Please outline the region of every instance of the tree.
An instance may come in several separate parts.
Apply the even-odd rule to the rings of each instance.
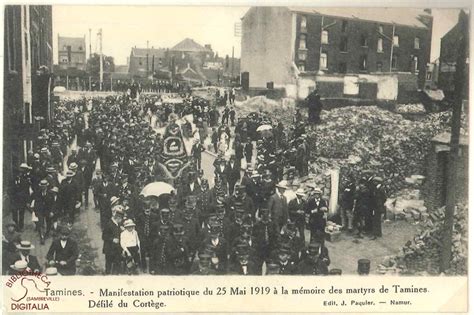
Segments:
[[[90,76],[95,77],[99,77],[100,69],[100,55],[96,53],[94,53],[87,61],[87,71]],[[110,56],[105,56],[104,54],[103,59],[103,69],[104,73],[107,73],[114,72],[115,69],[114,58]]]

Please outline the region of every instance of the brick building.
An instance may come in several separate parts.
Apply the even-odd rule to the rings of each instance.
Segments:
[[[464,34],[465,32],[469,32],[469,15],[463,10],[461,10],[459,16],[458,23],[441,38],[440,54],[439,61],[438,87],[443,90],[446,96],[451,98],[454,91],[454,77],[456,69],[457,55],[460,43],[461,36],[467,36],[468,39],[470,34]],[[469,84],[465,84],[464,94],[464,98],[467,99],[468,93],[468,88]],[[467,82],[469,78],[468,72],[469,66],[466,64],[465,71],[465,77]],[[466,56],[469,56],[469,43],[466,47]]]
[[[298,85],[298,79],[302,77],[316,81],[322,76],[338,78],[333,80],[345,86],[343,90],[338,90],[340,95],[346,94],[347,84],[345,77],[353,75],[378,75],[387,74],[391,77],[397,73],[411,74],[416,77],[418,86],[423,87],[426,74],[426,65],[429,61],[431,44],[432,20],[429,10],[412,9],[358,8],[328,8],[252,7],[242,19],[241,70],[250,88],[265,88],[268,82],[273,82],[274,86],[292,90],[291,85]],[[357,82],[361,77],[355,76]]]
[[[58,64],[60,69],[69,69],[74,68],[78,70],[86,70],[87,59],[86,54],[86,42],[85,37],[62,37],[58,35]]]
[[[42,116],[46,125],[51,117],[50,94],[52,87],[51,71],[53,60],[52,37],[52,7],[39,5],[6,5],[4,11],[4,59],[3,130],[4,134],[3,143],[3,170],[4,188],[11,178],[13,171],[17,169],[20,163],[25,162],[27,150],[33,148],[39,126],[32,117]]]
[[[153,74],[153,72],[163,68],[166,64],[165,60],[167,59],[167,49],[161,48],[157,49],[153,48],[137,48],[132,48],[129,60],[128,70],[129,74],[133,77],[146,78]]]
[[[432,139],[431,144],[431,149],[427,156],[426,171],[426,177],[422,191],[425,203],[428,209],[434,209],[446,205],[447,190],[450,147],[450,133],[441,133]],[[457,168],[455,174],[457,184],[456,197],[457,202],[467,202],[468,198],[468,187],[469,145],[468,137],[461,135],[460,137],[459,156]]]

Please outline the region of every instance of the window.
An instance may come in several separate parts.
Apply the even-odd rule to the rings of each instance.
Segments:
[[[182,59],[185,59],[185,53],[182,53],[182,57],[181,55]]]
[[[306,30],[307,26],[307,20],[305,16],[303,16],[301,17],[300,28],[302,30]]]
[[[379,61],[379,62],[376,63],[376,72],[382,72],[383,67],[383,63]]]
[[[67,50],[67,46],[65,44],[63,47],[63,50]]]
[[[142,60],[143,59],[139,58],[139,63],[140,67],[142,64]]]
[[[79,46],[78,49],[80,51],[82,51],[83,50],[82,46]]]
[[[378,32],[383,34],[384,31],[383,26],[384,25],[378,25]]]
[[[363,47],[367,47],[368,45],[368,39],[366,35],[362,35],[361,38],[361,46]]]
[[[321,34],[321,43],[324,44],[328,44],[328,32],[327,30],[323,30]]]
[[[432,80],[432,72],[427,72],[426,75],[426,80]]]
[[[307,55],[306,51],[301,51],[299,52],[298,53],[298,60],[305,61],[307,56]]]
[[[399,45],[399,37],[398,35],[394,35],[393,40],[393,46],[398,47]]]
[[[412,59],[413,64],[413,68],[415,72],[418,72],[419,71],[419,67],[418,58],[417,56],[413,56],[413,61]]]
[[[300,35],[299,45],[299,49],[306,49],[306,36],[304,35]]]
[[[379,52],[379,53],[383,52],[383,40],[382,38],[378,38],[377,43],[377,52]]]
[[[338,72],[341,73],[346,73],[347,71],[347,65],[344,61],[343,63],[340,63],[338,67]]]
[[[391,65],[392,69],[397,69],[398,65],[398,55],[394,54],[392,57],[392,61]]]
[[[68,60],[67,56],[62,56],[61,59],[61,63],[68,63]]]
[[[416,49],[420,49],[420,39],[417,37],[415,37],[414,42],[414,48]]]
[[[325,53],[321,53],[320,60],[320,69],[322,69],[326,70],[327,68],[328,63],[327,60],[327,54]]]
[[[348,22],[344,20],[343,22],[342,20],[342,32],[346,32],[347,30],[347,28]]]
[[[359,66],[360,70],[364,71],[367,70],[367,57],[368,56],[364,55],[360,57],[360,64]]]
[[[348,41],[347,37],[343,37],[341,38],[340,47],[340,51],[343,52],[347,52]]]
[[[306,71],[305,70],[305,65],[303,64],[299,64],[298,66],[298,70],[302,72]]]

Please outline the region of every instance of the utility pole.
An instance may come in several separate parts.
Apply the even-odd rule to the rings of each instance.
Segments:
[[[102,29],[99,29],[99,34],[98,32],[99,40],[99,51],[100,65],[99,84],[99,90],[102,91],[103,85],[103,61],[102,42]]]
[[[462,106],[466,81],[465,73],[466,61],[466,53],[467,41],[469,34],[467,17],[462,10],[459,15],[458,24],[460,22],[461,36],[457,50],[458,55],[456,61],[456,69],[454,77],[455,91],[454,89],[455,98],[453,106],[451,137],[448,171],[447,196],[446,201],[444,228],[442,240],[442,245],[440,267],[440,272],[444,272],[449,269],[452,256],[452,235],[454,220],[454,214],[456,202],[456,195],[458,183],[455,175],[458,163],[458,157]]]
[[[393,23],[392,30],[391,44],[390,59],[389,64],[390,74],[392,71],[392,65],[393,57],[394,45],[395,27],[395,23]]]
[[[232,46],[232,53],[231,68],[231,82],[232,82],[234,75],[234,46]]]
[[[91,31],[92,31],[90,27],[89,29],[89,58],[93,57],[92,56],[91,39],[92,41],[91,36]]]
[[[30,23],[29,5],[23,5],[21,8],[21,38],[22,70],[22,79],[23,101],[23,124],[29,124],[31,127],[33,123],[32,108],[32,91],[31,68],[31,55]],[[23,144],[24,161],[27,162],[28,142],[25,138]],[[29,145],[30,149],[33,149],[33,145],[32,141],[29,141]]]

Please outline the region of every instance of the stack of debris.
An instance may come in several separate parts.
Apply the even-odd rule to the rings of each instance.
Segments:
[[[340,108],[322,112],[322,124],[309,132],[308,141],[312,152],[311,168],[316,171],[329,168],[346,168],[351,170],[346,172],[340,170],[345,174],[350,173],[358,179],[362,172],[369,171],[385,179],[384,183],[390,194],[408,186],[404,179],[413,174],[424,174],[425,158],[430,148],[432,138],[441,132],[449,130],[449,114],[438,114],[428,115],[422,121],[413,121],[405,119],[400,115],[374,106],[356,107],[352,106]]]
[[[423,227],[422,231],[414,237],[412,241],[407,242],[398,255],[394,257],[387,257],[378,268],[379,273],[387,273],[388,269],[404,274],[415,274],[420,275],[433,274],[439,274],[440,259],[443,237],[444,218],[445,208],[443,207],[431,212],[427,220],[422,223]],[[467,233],[468,225],[468,211],[467,206],[463,204],[459,204],[455,210],[454,223],[452,241],[452,257],[450,265],[450,269],[445,272],[449,275],[467,275],[467,270],[468,248],[468,239]]]

